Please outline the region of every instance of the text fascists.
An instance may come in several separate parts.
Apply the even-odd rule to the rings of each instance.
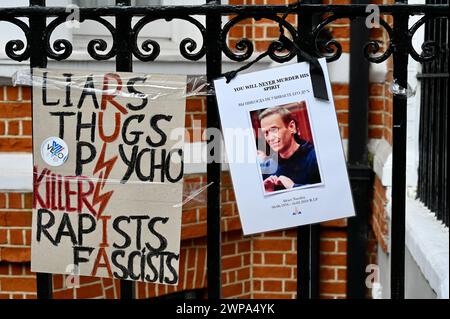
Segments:
[[[100,268],[104,268],[111,278],[138,280],[149,282],[156,282],[168,284],[175,284],[178,280],[178,274],[173,263],[179,260],[179,255],[167,250],[168,242],[165,236],[157,229],[169,221],[168,217],[152,217],[145,215],[118,216],[113,218],[109,216],[104,216],[98,221],[90,214],[84,213],[73,215],[66,213],[55,215],[51,210],[40,208],[37,212],[37,222],[36,239],[38,243],[44,240],[49,242],[56,247],[64,241],[70,240],[73,247],[73,259],[75,267],[95,259],[92,269],[91,276],[96,276]],[[85,240],[88,235],[96,231],[97,227],[101,228],[100,232],[102,240],[99,246],[95,248],[86,245]],[[114,233],[114,238],[119,237],[111,245],[108,241],[108,226],[111,222]],[[129,236],[131,232],[135,236]],[[110,255],[107,251],[111,251]]]

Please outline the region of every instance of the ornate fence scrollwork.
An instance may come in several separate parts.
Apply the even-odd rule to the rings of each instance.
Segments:
[[[332,62],[338,60],[343,53],[343,49],[341,43],[335,39],[331,39],[322,44],[319,38],[321,32],[334,21],[342,19],[354,19],[356,16],[337,14],[329,16],[319,23],[317,27],[313,31],[313,37],[315,44],[316,54],[326,58],[327,62]],[[386,50],[381,54],[376,55],[381,49],[379,42],[375,40],[371,40],[364,45],[364,56],[371,62],[376,63],[380,63],[389,58],[393,51],[392,44],[392,37],[393,31],[390,25],[384,20],[380,18],[380,26],[389,34],[389,41]]]
[[[389,58],[393,52],[393,45],[392,41],[393,35],[393,29],[384,19],[380,18],[380,25],[387,33],[389,37],[389,41],[388,41],[386,50],[380,55],[374,55],[380,52],[380,46],[378,41],[374,40],[369,41],[364,47],[364,54],[368,61],[375,63],[379,63],[383,62]]]
[[[338,60],[342,54],[343,49],[341,44],[337,40],[333,39],[327,41],[321,45],[321,41],[319,39],[320,33],[324,31],[327,26],[333,22],[340,19],[350,18],[342,15],[331,15],[317,25],[317,26],[313,31],[312,36],[314,40],[315,48],[317,55],[326,58],[327,62],[330,62]],[[324,50],[326,54],[322,54]]]
[[[408,31],[409,44],[409,48],[410,54],[415,61],[422,63],[434,60],[437,56],[441,48],[436,41],[426,41],[421,45],[422,53],[419,54],[415,49],[412,43],[413,38],[415,34],[420,27],[425,25],[425,23],[434,19],[448,19],[448,16],[423,16],[420,20],[415,23]],[[447,47],[447,53],[448,51],[448,43],[443,45]]]
[[[141,32],[144,27],[154,21],[163,19],[168,22],[170,22],[175,19],[187,21],[196,27],[200,32],[202,36],[202,44],[198,52],[194,53],[198,46],[197,42],[191,38],[182,39],[179,45],[180,54],[185,58],[189,60],[194,61],[201,59],[206,53],[206,47],[205,43],[206,35],[206,29],[199,21],[187,15],[188,16],[176,16],[160,18],[148,17],[144,17],[139,20],[133,28],[132,32],[133,34],[133,42],[132,51],[135,57],[142,61],[153,61],[160,55],[160,45],[155,40],[147,39],[142,43],[141,47],[145,54],[139,49],[138,42],[139,33]]]
[[[98,60],[109,60],[117,54],[117,37],[115,27],[105,19],[100,17],[93,17],[85,18],[81,17],[80,22],[82,22],[86,20],[90,20],[98,22],[105,26],[111,34],[112,38],[112,45],[109,51],[105,53],[99,53],[99,51],[103,51],[103,52],[107,50],[108,45],[106,41],[102,39],[94,39],[89,41],[87,48],[89,54],[93,59]]]
[[[108,60],[117,55],[117,36],[115,27],[106,17],[126,14],[133,18],[141,17],[132,27],[132,38],[130,50],[137,59],[146,62],[153,61],[160,55],[161,49],[160,44],[155,39],[146,39],[141,43],[139,39],[142,29],[147,25],[157,20],[163,19],[169,23],[175,20],[183,20],[193,25],[200,32],[202,39],[202,44],[190,37],[183,38],[178,45],[181,56],[188,60],[195,61],[204,57],[206,53],[206,27],[192,16],[196,14],[208,14],[207,7],[193,7],[181,11],[161,9],[165,13],[164,17],[155,14],[155,10],[151,11],[148,15],[133,11],[124,13],[124,8],[109,7],[104,17],[88,8],[80,8],[80,23],[89,20],[99,23],[108,30],[112,38],[111,44],[104,39],[98,38],[90,40],[87,44],[87,52],[94,60]],[[321,33],[333,22],[340,19],[353,19],[357,17],[366,17],[367,13],[356,6],[349,5],[353,9],[345,11],[341,6],[330,6],[319,12],[324,17],[310,33],[305,36],[309,39],[300,39],[296,26],[288,22],[280,16],[285,10],[268,14],[252,11],[251,6],[236,11],[221,12],[221,15],[236,14],[225,23],[218,37],[217,43],[228,58],[234,61],[241,62],[250,59],[255,50],[253,39],[243,38],[236,42],[233,48],[228,40],[231,29],[246,19],[260,20],[265,19],[275,22],[289,32],[288,37],[297,43],[303,42],[309,45],[308,49],[312,55],[326,58],[327,62],[337,61],[343,53],[343,45],[337,39],[329,38],[324,41],[321,37]],[[5,46],[6,55],[11,59],[17,61],[23,61],[30,58],[30,41],[31,31],[28,23],[21,20],[21,18],[29,18],[33,15],[40,14],[53,19],[47,26],[44,32],[45,49],[47,57],[58,61],[67,59],[72,55],[73,45],[68,39],[58,39],[51,41],[52,35],[57,27],[69,22],[67,12],[53,8],[46,8],[38,13],[34,12],[35,8],[21,8],[20,14],[11,9],[0,9],[0,21],[12,23],[23,31],[26,41],[19,39],[8,41]],[[418,29],[432,19],[448,19],[448,14],[440,11],[415,8],[407,12],[401,10],[395,4],[387,8],[382,9],[382,15],[406,14],[410,16],[417,14],[423,15],[408,31],[409,53],[417,61],[422,63],[433,60],[441,50],[448,50],[448,44],[439,45],[436,41],[427,41],[423,43],[421,54],[412,45],[412,39]],[[388,35],[389,39],[383,47],[377,40],[370,40],[363,48],[365,57],[371,62],[380,63],[387,60],[392,54],[398,40],[393,36],[393,29],[384,19],[380,18],[380,26]],[[281,41],[274,39],[267,49],[267,54],[273,61],[281,63],[289,61],[297,55],[288,41]],[[300,14],[302,5],[292,14]],[[211,7],[210,9],[217,13],[217,8]],[[228,6],[223,6],[226,11]]]
[[[87,20],[95,21],[106,27],[111,34],[112,38],[112,44],[110,50],[104,54],[98,52],[101,51],[105,51],[109,48],[107,42],[103,39],[94,39],[89,41],[87,45],[87,51],[92,58],[96,60],[106,60],[110,59],[116,55],[116,31],[113,25],[105,19],[101,17],[85,17],[81,16],[79,22],[81,23]],[[58,61],[67,59],[72,53],[73,47],[69,40],[65,39],[57,39],[51,45],[50,37],[57,27],[65,23],[69,23],[66,15],[58,17],[48,24],[45,35],[46,51],[48,57]]]
[[[55,19],[47,26],[45,38],[46,52],[48,57],[52,59],[60,61],[66,59],[71,55],[73,48],[71,43],[66,39],[58,39],[54,41],[53,46],[51,45],[50,40],[51,35],[57,27],[66,22],[66,16],[62,16]]]
[[[15,61],[21,61],[28,60],[30,56],[30,29],[28,25],[24,22],[16,18],[0,18],[0,22],[2,21],[9,22],[15,25],[21,29],[25,35],[27,44],[25,45],[23,41],[19,39],[13,40],[8,41],[5,46],[5,52],[7,56],[11,59]],[[22,50],[25,50],[21,53],[17,53]]]
[[[223,27],[220,37],[220,41],[223,53],[229,58],[234,61],[242,62],[250,58],[254,51],[254,46],[251,40],[244,38],[240,39],[236,44],[234,48],[238,50],[237,54],[230,48],[227,39],[228,34],[233,26],[246,19],[253,19],[257,21],[264,19],[272,20],[283,26],[289,33],[294,41],[298,41],[297,33],[295,27],[290,24],[277,15],[269,15],[253,16],[242,14],[244,15],[239,15],[229,20]],[[297,54],[284,43],[274,40],[267,50],[269,50],[269,55],[272,60],[281,63],[289,61]],[[287,50],[287,53],[281,55],[279,54]]]

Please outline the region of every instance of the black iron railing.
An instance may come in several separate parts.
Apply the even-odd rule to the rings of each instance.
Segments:
[[[170,21],[180,19],[189,22],[199,30],[202,36],[202,43],[198,43],[188,37],[180,42],[180,55],[187,60],[206,58],[207,75],[208,82],[221,74],[222,54],[235,61],[242,62],[251,59],[254,49],[251,39],[241,39],[233,49],[227,40],[230,29],[244,19],[252,18],[256,20],[264,18],[280,23],[295,42],[304,50],[316,57],[325,56],[329,62],[339,59],[342,53],[342,45],[333,39],[324,42],[320,35],[332,21],[345,18],[351,20],[367,17],[365,4],[341,5],[310,4],[310,0],[296,6],[240,6],[220,5],[220,1],[207,0],[204,6],[164,6],[130,7],[130,0],[116,0],[116,6],[97,8],[80,8],[80,22],[92,20],[104,25],[111,34],[112,42],[109,46],[104,39],[94,39],[88,42],[87,51],[93,60],[104,60],[115,59],[117,71],[132,71],[133,57],[148,63],[158,58],[161,46],[152,39],[145,40],[139,48],[137,38],[142,28],[156,20]],[[449,5],[408,5],[403,0],[394,5],[379,5],[381,14],[393,17],[393,26],[384,20],[380,20],[381,27],[389,34],[389,40],[383,51],[377,41],[360,42],[361,55],[371,62],[380,63],[393,56],[394,77],[401,87],[407,87],[407,67],[409,54],[420,63],[435,58],[434,46],[427,42],[423,47],[423,52],[419,53],[412,47],[412,37],[419,27],[429,20],[441,18],[448,19]],[[70,58],[73,47],[69,40],[63,39],[51,40],[52,33],[59,25],[64,25],[69,14],[65,7],[45,7],[45,0],[30,0],[30,7],[0,8],[0,21],[7,21],[19,27],[26,37],[25,41],[11,39],[6,46],[6,54],[10,59],[18,61],[30,60],[30,67],[46,67],[48,59],[63,60]],[[404,298],[405,205],[406,135],[406,98],[395,94],[393,104],[393,167],[392,198],[391,297]],[[221,163],[207,161],[207,182],[215,182],[208,188],[207,203],[207,237],[208,297],[214,299],[220,298],[221,283],[220,184]],[[315,298],[318,293],[318,226],[299,227],[298,290],[298,298]],[[357,146],[358,150],[349,150],[352,160],[349,164],[350,177],[358,216],[363,217],[367,215],[368,194],[367,189],[367,165],[364,155],[367,138],[366,126],[362,125],[362,131],[351,130],[350,139],[357,138],[357,142],[348,144]],[[294,59],[297,55],[283,47],[283,43],[268,47],[270,59],[280,63]],[[207,98],[207,128],[220,128],[216,99],[210,94]],[[52,298],[51,274],[38,274],[38,298]],[[135,290],[131,282],[121,282],[121,298],[133,298]],[[352,103],[355,107],[351,122],[367,121],[367,114],[358,110],[356,102]],[[286,12],[298,16],[298,27],[279,17]],[[423,16],[413,27],[408,27],[409,18],[413,15]],[[358,291],[364,291],[364,280],[350,274],[348,278],[357,278]],[[362,263],[351,256],[349,260],[349,271]],[[360,231],[365,227],[348,227],[358,231],[351,241],[358,243]],[[206,17],[205,25],[194,19],[193,15],[202,15]],[[221,22],[223,16],[233,16],[223,27]],[[363,298],[364,295],[349,292],[349,296]],[[109,22],[105,17],[115,17],[115,23]],[[139,18],[138,22],[132,25],[132,18]],[[207,154],[213,158],[221,158],[216,154]],[[354,290],[355,282],[347,287]],[[222,151],[214,147],[215,152]],[[362,217],[360,222],[366,222]]]
[[[430,210],[436,214],[437,219],[441,221],[448,227],[450,210],[448,189],[449,175],[448,152],[449,151],[448,124],[449,113],[448,86],[449,69],[448,65],[449,53],[448,43],[449,37],[448,26],[448,19],[432,19],[425,25],[425,41],[436,41],[439,46],[433,49],[437,52],[437,58],[430,62],[423,64],[422,73],[417,76],[421,82],[421,98],[419,149],[418,197]],[[427,4],[449,4],[449,0],[427,0]]]

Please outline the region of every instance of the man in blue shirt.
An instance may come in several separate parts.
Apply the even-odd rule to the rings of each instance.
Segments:
[[[264,185],[266,192],[271,192],[284,189],[289,189],[310,184],[320,183],[321,180],[315,150],[312,144],[299,138],[297,124],[294,117],[290,111],[283,107],[275,107],[264,110],[259,116],[261,130],[264,135],[265,140],[273,152],[268,158],[263,152],[259,151],[258,154],[261,160],[261,167],[263,175]]]

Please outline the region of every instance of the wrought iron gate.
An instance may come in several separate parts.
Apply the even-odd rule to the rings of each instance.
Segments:
[[[239,6],[221,5],[219,1],[207,0],[204,6],[164,6],[130,7],[130,0],[116,0],[116,7],[80,8],[80,21],[94,20],[106,27],[112,35],[113,43],[109,49],[103,39],[93,39],[88,44],[88,54],[95,60],[116,59],[116,71],[133,71],[133,56],[142,61],[150,62],[157,58],[160,50],[158,43],[152,40],[145,41],[142,49],[138,48],[137,35],[145,25],[159,19],[181,19],[191,23],[202,33],[203,43],[199,44],[188,38],[180,42],[180,55],[188,60],[198,60],[206,56],[206,75],[209,82],[221,75],[222,53],[232,60],[242,62],[250,59],[254,50],[250,39],[239,40],[236,53],[228,45],[227,36],[232,26],[245,19],[252,18],[256,20],[263,18],[277,22],[290,33],[294,41],[304,50],[317,57],[325,56],[329,62],[340,58],[343,49],[339,43],[332,39],[320,46],[319,34],[326,26],[337,19],[346,18],[359,22],[369,14],[363,1],[350,5],[323,5],[308,1],[292,6]],[[357,44],[367,60],[374,63],[380,63],[393,56],[394,77],[401,88],[407,88],[407,68],[409,55],[419,62],[431,61],[436,55],[436,47],[429,42],[424,43],[420,54],[412,46],[412,38],[417,29],[428,21],[437,18],[448,18],[449,5],[407,5],[405,1],[398,1],[395,5],[379,5],[381,14],[392,17],[393,27],[381,18],[381,26],[388,34],[390,39],[385,51],[381,52],[379,44],[373,40],[363,44],[360,39],[352,37],[352,48]],[[48,59],[65,60],[71,56],[73,46],[68,40],[59,39],[51,43],[50,38],[56,27],[65,23],[69,14],[64,7],[45,7],[45,0],[30,0],[30,7],[0,8],[0,21],[7,21],[19,27],[25,34],[26,42],[13,39],[6,44],[6,53],[9,58],[16,61],[30,60],[30,67],[46,67]],[[358,217],[349,221],[349,297],[364,297],[364,273],[360,257],[365,248],[361,243],[367,211],[368,193],[370,186],[370,173],[365,156],[367,137],[367,108],[351,108],[350,113],[349,169]],[[398,299],[404,296],[406,138],[406,99],[400,92],[393,97],[393,167],[392,196],[391,296]],[[220,224],[220,180],[221,164],[213,162],[207,165],[207,183],[214,181],[207,194],[207,264],[208,296],[212,299],[220,298],[221,283]],[[303,226],[298,229],[298,298],[313,298],[318,296],[318,226]],[[52,298],[52,278],[50,274],[37,274],[38,298]],[[207,128],[220,128],[219,117],[214,96],[207,95]],[[276,49],[268,54],[276,62],[285,62],[295,58],[297,53],[290,51],[283,53],[283,43],[279,43]],[[134,292],[133,282],[121,281],[121,298],[133,298]],[[278,16],[285,13],[296,15],[298,23],[294,26]],[[408,26],[409,17],[414,15],[423,15],[421,19],[411,27]],[[206,16],[205,26],[194,19],[193,15]],[[355,104],[365,96],[350,96],[350,105]],[[223,27],[222,16],[233,16]],[[140,17],[139,22],[132,26],[132,17]],[[104,17],[115,17],[115,26]],[[29,24],[24,22],[19,18],[28,18]],[[219,159],[218,153],[209,155]],[[47,18],[54,18],[48,25]],[[358,247],[352,251],[352,243]],[[359,62],[363,63],[361,52]]]

